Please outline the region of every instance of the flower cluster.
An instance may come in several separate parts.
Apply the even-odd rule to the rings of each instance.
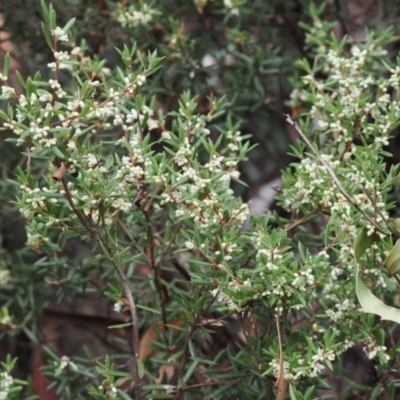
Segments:
[[[390,360],[390,356],[386,353],[387,349],[386,346],[382,346],[378,345],[375,341],[370,338],[369,338],[365,341],[364,345],[363,350],[369,359],[373,359],[377,357],[377,355],[378,355],[383,358],[386,362]]]
[[[304,377],[313,378],[318,377],[322,373],[325,368],[325,362],[335,360],[336,356],[335,352],[331,349],[316,348],[316,353],[312,355],[310,361],[308,362],[303,358],[298,358],[296,367],[285,361],[284,364],[284,370],[283,374],[284,378],[291,382],[295,382],[299,380]],[[278,359],[273,359],[270,363],[272,370],[273,375],[276,377],[280,376],[281,371],[281,366]]]
[[[105,63],[86,56],[83,43],[78,47],[68,35],[68,29],[56,27],[53,18],[47,18],[49,42],[55,60],[48,65],[50,79],[28,78],[21,95],[5,85],[7,77],[0,75],[3,97],[15,99],[16,110],[0,111],[5,126],[17,136],[9,140],[27,149],[27,169],[18,171],[19,190],[18,207],[27,220],[27,245],[42,256],[37,262],[48,275],[57,275],[57,293],[62,297],[66,289],[87,290],[86,283],[101,276],[101,285],[92,285],[111,300],[116,313],[129,308],[133,318],[148,322],[147,311],[168,321],[172,311],[184,328],[158,338],[168,357],[174,345],[204,375],[210,359],[201,360],[191,335],[216,321],[208,317],[217,314],[228,323],[239,316],[243,323],[245,357],[230,357],[229,361],[243,377],[254,366],[270,377],[283,377],[291,383],[316,381],[332,362],[355,343],[364,343],[367,356],[388,362],[380,331],[358,305],[355,282],[358,277],[383,299],[396,285],[382,267],[391,244],[388,193],[398,177],[400,167],[386,168],[383,159],[390,132],[400,113],[399,103],[389,94],[400,85],[400,68],[387,65],[388,78],[376,78],[372,72],[379,47],[375,40],[348,48],[347,56],[339,43],[326,44],[328,25],[316,17],[306,42],[319,54],[312,69],[305,60],[299,63],[306,70],[291,98],[314,120],[310,128],[300,120],[308,150],[304,144],[292,149],[298,160],[284,173],[278,199],[285,212],[249,217],[249,206],[234,194],[234,181],[240,180],[239,162],[245,159],[249,146],[237,123],[223,116],[228,105],[224,99],[194,97],[185,91],[169,111],[159,95],[155,74],[160,58],[126,46],[120,53],[122,66],[112,71],[104,67]],[[88,373],[89,393],[97,398],[116,398],[122,387],[123,373],[115,372],[108,357],[97,373],[105,377],[102,385]],[[120,6],[114,15],[123,27],[145,29],[157,17],[157,10],[148,5]],[[94,245],[94,254],[79,260],[79,268],[63,268],[67,263],[62,256],[62,246],[75,236]],[[66,356],[49,364],[54,382],[82,370]],[[358,274],[354,277],[355,239],[361,229],[372,244],[364,251]],[[245,2],[232,0],[220,4],[231,14],[236,14]],[[172,45],[185,40],[184,28],[174,25]],[[6,329],[13,325],[7,309],[3,309],[0,324]],[[0,269],[0,285],[8,285],[11,280],[8,269]],[[143,361],[136,363],[141,375],[153,367]],[[182,365],[188,381],[195,370]],[[180,282],[171,285],[167,272]],[[146,375],[153,383],[157,380],[153,372]],[[206,4],[196,1],[199,13]],[[256,384],[265,385],[272,380],[262,379]],[[64,85],[64,73],[72,78]],[[131,306],[139,297],[140,307]],[[110,289],[103,291],[103,279]],[[138,326],[128,323],[134,333]]]
[[[7,400],[8,398],[8,394],[13,383],[13,379],[11,375],[6,372],[1,372],[0,375],[0,400]]]
[[[155,14],[157,14],[156,10],[152,8],[146,3],[142,3],[141,8],[136,8],[133,4],[128,7],[124,6],[119,2],[118,8],[116,12],[116,18],[119,23],[124,27],[136,27],[142,25],[148,25],[152,21]]]

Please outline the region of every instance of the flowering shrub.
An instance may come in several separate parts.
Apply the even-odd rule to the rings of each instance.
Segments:
[[[8,84],[9,56],[0,77],[3,99],[8,101],[7,110],[0,110],[3,127],[14,134],[6,140],[24,149],[26,160],[13,181],[17,194],[16,205],[26,220],[27,247],[37,255],[27,268],[22,260],[17,273],[6,262],[0,265],[0,282],[5,294],[0,326],[11,335],[23,331],[33,342],[37,340],[36,319],[50,299],[67,297],[107,298],[123,322],[110,327],[127,335],[111,339],[125,347],[104,356],[69,357],[45,348],[49,360],[43,370],[58,398],[126,399],[130,398],[233,398],[244,393],[250,398],[311,399],[330,385],[324,378],[330,369],[335,372],[343,353],[361,343],[365,354],[385,375],[375,388],[362,387],[376,398],[386,390],[395,395],[395,369],[398,364],[398,346],[390,331],[398,318],[396,245],[397,231],[392,223],[393,189],[399,177],[399,166],[387,167],[387,145],[400,111],[396,91],[399,87],[400,67],[392,66],[383,49],[389,33],[369,37],[365,44],[339,42],[328,34],[333,25],[320,22],[321,8],[311,7],[313,21],[307,41],[315,62],[302,59],[296,64],[306,72],[295,82],[290,105],[303,108],[304,115],[298,124],[287,118],[300,140],[291,150],[296,160],[283,174],[278,200],[287,217],[272,212],[249,216],[249,208],[231,189],[233,182],[241,183],[238,165],[251,150],[250,135],[242,135],[240,125],[229,114],[230,98],[210,94],[202,108],[199,98],[186,91],[168,111],[159,104],[156,93],[147,87],[159,78],[159,69],[163,62],[156,51],[145,53],[135,45],[118,50],[121,61],[117,67],[109,70],[105,62],[89,55],[84,44],[77,46],[73,19],[63,27],[58,26],[54,9],[42,2],[44,36],[53,56],[44,80],[39,72],[33,77],[19,78],[24,93],[20,94]],[[119,4],[111,16],[125,28],[150,27],[161,13],[145,3],[133,6]],[[0,398],[22,390],[10,376],[13,365],[9,358],[0,377]],[[75,239],[89,249],[76,264],[64,249]],[[229,19],[240,13],[245,1],[223,1],[223,11]],[[178,26],[170,46],[183,39]],[[218,343],[221,335],[233,336],[231,343]],[[29,286],[29,273],[39,283]],[[206,6],[196,0],[199,12]],[[374,313],[391,322],[381,322]],[[28,248],[20,259],[28,259]],[[21,290],[29,287],[29,295]]]

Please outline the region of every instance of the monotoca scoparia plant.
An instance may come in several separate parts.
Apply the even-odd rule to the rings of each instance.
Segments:
[[[42,79],[40,73],[25,80],[19,75],[24,94],[19,94],[7,84],[9,57],[0,76],[3,99],[9,100],[8,110],[0,112],[4,128],[14,132],[9,141],[22,148],[26,158],[14,182],[19,191],[16,202],[26,221],[27,243],[38,255],[32,262],[40,282],[35,293],[26,293],[27,303],[21,293],[3,307],[0,325],[11,334],[22,330],[33,341],[37,340],[33,314],[39,315],[46,301],[72,296],[95,299],[108,298],[117,312],[123,313],[126,322],[113,327],[126,333],[123,351],[102,356],[70,357],[46,349],[49,359],[44,371],[59,399],[195,398],[230,399],[245,393],[249,398],[316,399],[320,389],[328,386],[326,374],[335,368],[345,351],[360,343],[367,357],[374,360],[383,377],[374,388],[363,388],[376,396],[385,391],[395,394],[395,371],[398,359],[393,326],[400,321],[396,307],[397,231],[390,218],[399,168],[386,166],[389,154],[384,150],[400,116],[397,97],[400,69],[384,58],[382,45],[389,34],[370,35],[364,44],[328,37],[331,26],[318,20],[322,9],[310,8],[315,25],[309,28],[308,45],[316,46],[314,64],[302,59],[297,65],[306,72],[296,81],[291,103],[305,111],[299,125],[288,116],[288,123],[299,136],[298,145],[291,150],[296,160],[283,175],[278,201],[286,213],[286,219],[275,213],[251,217],[246,231],[242,226],[249,217],[249,207],[233,194],[231,183],[239,180],[238,163],[245,159],[249,145],[239,126],[225,115],[229,99],[210,96],[200,113],[198,101],[187,92],[182,94],[175,107],[165,111],[146,88],[162,62],[156,53],[145,54],[134,47],[120,49],[121,65],[111,71],[103,61],[85,54],[85,45],[77,45],[72,21],[62,28],[57,26],[55,11],[42,2],[44,36],[55,60],[48,64],[52,79]],[[157,13],[143,4],[140,9],[119,9],[114,17],[123,25],[149,24]],[[14,363],[9,357],[0,376],[0,392],[3,398],[19,398],[23,386],[11,376]],[[65,248],[74,237],[91,249],[75,264],[65,253]],[[1,284],[12,296],[13,270],[1,264]],[[223,2],[231,14],[238,14],[241,2]]]

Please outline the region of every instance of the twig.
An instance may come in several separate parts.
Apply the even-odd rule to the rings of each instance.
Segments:
[[[154,237],[150,217],[148,212],[142,210],[146,220],[147,224],[149,240],[149,254],[150,264],[151,268],[154,273],[154,282],[160,297],[161,303],[161,310],[163,323],[167,331],[168,328],[167,325],[167,320],[165,304],[168,298],[168,292],[166,286],[160,282],[160,278],[162,275],[161,270],[158,264],[156,264],[154,256]]]
[[[152,195],[147,202],[143,209],[144,212],[149,212],[152,206],[154,201],[154,197]],[[153,195],[158,195],[161,191],[161,190],[160,186],[157,186],[152,194]]]
[[[128,301],[129,307],[131,313],[132,321],[133,343],[132,342],[133,350],[133,359],[134,365],[133,369],[135,385],[135,398],[140,400],[141,394],[141,380],[140,380],[137,362],[139,355],[140,340],[138,326],[137,309],[125,275],[123,271],[114,259],[114,256],[112,251],[108,244],[101,235],[97,233],[97,229],[91,226],[89,222],[81,212],[76,208],[64,176],[61,180],[66,197],[72,209],[88,232],[93,236],[96,232],[98,239],[106,250],[110,259],[116,270],[122,282],[125,295]]]
[[[27,314],[24,318],[22,322],[16,326],[15,325],[15,329],[21,329],[26,326],[26,325],[33,316],[34,313],[33,310],[32,310],[27,313]]]
[[[179,222],[176,227],[175,231],[170,241],[162,253],[160,257],[159,255],[159,261],[157,262],[157,266],[161,264],[169,251],[172,245],[175,241],[175,239],[182,226],[182,224],[183,223]]]
[[[288,381],[287,380],[284,376],[284,359],[282,343],[279,321],[279,306],[278,304],[277,310],[276,323],[278,339],[279,347],[279,374],[275,385],[276,385],[278,389],[278,393],[277,400],[285,400],[288,385]]]
[[[125,225],[119,218],[115,218],[115,220],[120,226],[123,230],[127,237],[128,237],[134,244],[135,240],[131,233]]]
[[[224,267],[217,263],[208,256],[202,249],[198,247],[193,243],[193,245],[194,249],[204,257],[208,260],[207,261],[211,263],[215,269],[216,269],[227,274],[228,272]],[[239,283],[239,284],[243,284],[243,281],[240,279],[233,276],[231,277]]]
[[[197,388],[211,386],[216,386],[229,384],[229,382],[227,381],[221,381],[219,382],[214,381],[210,382],[207,382],[194,384],[186,386],[181,387],[178,389],[176,389],[172,392],[174,393],[180,390],[181,391],[185,391]]]
[[[133,350],[133,372],[135,384],[135,399],[140,399],[141,395],[141,380],[139,376],[138,366],[137,362],[139,357],[140,339],[138,325],[137,310],[136,305],[131,292],[130,288],[128,284],[127,279],[123,271],[114,259],[113,253],[111,249],[106,242],[102,236],[98,235],[99,240],[107,251],[111,262],[112,262],[122,282],[126,298],[127,298],[131,315],[132,321],[133,343],[132,342]]]
[[[364,212],[356,203],[346,191],[339,180],[329,164],[322,158],[309,139],[305,135],[301,130],[297,123],[293,121],[289,115],[286,115],[286,119],[288,123],[292,125],[309,147],[317,158],[325,167],[338,187],[343,196],[370,222],[372,226],[373,226],[380,232],[387,235],[387,232],[385,231]]]
[[[333,247],[341,236],[346,232],[352,223],[351,221],[348,221],[344,227],[341,231],[333,240],[329,245],[325,247],[323,251],[325,251],[325,252]]]
[[[182,362],[180,368],[179,375],[179,379],[183,377],[185,366],[188,360],[189,352],[189,341],[193,334],[196,329],[202,325],[198,322],[200,318],[204,318],[203,314],[208,311],[208,310],[215,301],[218,295],[215,295],[205,308],[196,316],[195,316],[194,321],[191,325],[188,333],[185,339],[183,350]],[[174,398],[174,400],[179,400],[181,392],[183,390],[180,386],[176,391]],[[194,313],[195,314],[195,310]]]
[[[391,230],[390,224],[388,222],[385,217],[382,213],[377,206],[375,201],[372,198],[368,191],[366,190],[361,186],[355,182],[352,181],[345,176],[342,175],[344,179],[348,180],[349,182],[359,188],[368,198],[375,210],[386,224],[389,230]]]
[[[297,221],[292,223],[293,224],[288,224],[285,226],[285,230],[288,231],[296,227],[304,222],[304,220],[313,215],[316,214],[317,211],[313,211],[308,214],[303,216],[302,218]]]
[[[29,147],[27,147],[27,161],[26,170],[24,171],[28,171],[29,167],[30,169],[31,163],[31,153]]]
[[[66,198],[72,209],[79,219],[83,225],[88,231],[90,234],[94,234],[97,230],[90,225],[90,224],[83,214],[76,208],[71,194],[69,190],[68,185],[64,177],[61,180],[65,194]]]

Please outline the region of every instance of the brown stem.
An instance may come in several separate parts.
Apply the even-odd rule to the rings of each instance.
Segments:
[[[221,381],[219,382],[214,381],[210,382],[207,382],[199,383],[182,387],[176,390],[181,392],[183,391],[186,391],[197,388],[211,386],[227,385],[230,382],[226,381]]]
[[[168,292],[166,287],[160,280],[161,275],[162,277],[162,272],[159,266],[155,261],[154,254],[154,236],[151,223],[150,217],[148,212],[142,210],[146,220],[147,224],[149,240],[149,254],[150,264],[151,268],[154,273],[154,282],[160,297],[161,301],[161,310],[163,323],[166,330],[168,329],[167,324],[167,320],[165,304],[168,299]]]
[[[276,324],[278,340],[279,348],[279,371],[278,378],[276,382],[276,386],[278,389],[278,393],[277,400],[285,400],[286,396],[287,389],[289,384],[287,380],[284,375],[284,356],[282,343],[282,339],[280,330],[279,315],[279,304],[277,308]]]
[[[68,185],[64,177],[61,180],[65,194],[66,197],[72,209],[79,219],[83,225],[88,231],[90,234],[94,234],[97,230],[90,225],[90,224],[84,215],[76,208],[71,194],[69,190]]]
[[[182,224],[180,221],[177,225],[174,233],[173,236],[168,244],[164,250],[159,258],[157,265],[160,265],[164,260],[164,259],[168,253],[172,245],[175,241],[175,239],[182,226]]]
[[[141,392],[141,380],[140,380],[137,362],[139,356],[140,340],[138,326],[138,322],[136,305],[135,303],[125,275],[123,271],[114,259],[113,253],[108,244],[101,235],[97,235],[98,240],[102,243],[122,282],[126,298],[127,298],[132,319],[133,344],[133,355],[134,369],[133,367],[135,386],[135,398],[140,400]],[[93,228],[83,214],[76,208],[64,176],[61,180],[65,193],[67,199],[72,209],[88,232],[92,235],[98,231],[94,228]]]
[[[185,344],[184,342],[182,361],[179,373],[179,380],[183,377],[184,370],[189,356],[189,341],[195,330],[202,325],[200,319],[203,318],[203,314],[209,310],[209,309],[215,301],[217,296],[214,296],[212,300],[208,304],[196,317],[195,315],[194,321],[190,327],[189,331],[185,339]],[[185,390],[183,387],[178,387],[173,400],[179,400],[182,391]],[[220,318],[222,319],[230,315],[226,315]]]
[[[147,213],[149,212],[152,206],[154,201],[154,197],[152,196],[151,196],[147,202],[143,209],[144,212]],[[155,188],[155,189],[152,195],[158,195],[160,192],[161,194],[161,189],[159,185]]]
[[[367,196],[370,202],[374,209],[375,213],[378,213],[387,226],[390,231],[391,229],[390,225],[383,214],[379,209],[376,204],[376,200],[373,199],[367,190],[366,190],[361,186],[355,182],[351,181],[351,180],[344,176],[342,177],[347,180],[351,183],[351,184],[356,186],[360,190]]]
[[[315,214],[316,214],[317,211],[313,211],[309,213],[308,214],[303,216],[302,218],[297,221],[290,224],[288,224],[285,226],[285,230],[288,231],[293,229],[299,225],[301,225],[304,221],[305,220],[309,217]]]
[[[329,245],[325,247],[323,251],[327,251],[333,247],[341,236],[347,231],[352,223],[352,221],[348,221],[344,227],[341,231],[333,240]]]
[[[141,380],[139,376],[138,366],[137,362],[139,357],[140,339],[139,334],[137,312],[137,308],[135,302],[133,298],[132,293],[128,284],[126,276],[120,266],[116,262],[114,258],[113,252],[104,239],[104,238],[99,235],[98,236],[99,239],[108,253],[110,260],[113,264],[120,278],[123,285],[125,295],[128,301],[130,311],[132,320],[133,348],[133,364],[134,362],[133,370],[135,385],[135,399],[140,399],[141,395]]]

